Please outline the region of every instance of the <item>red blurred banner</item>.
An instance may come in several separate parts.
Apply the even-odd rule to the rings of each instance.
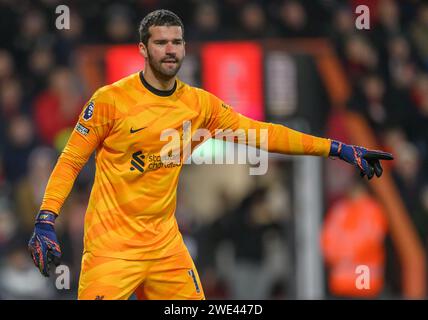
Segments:
[[[203,87],[229,104],[238,112],[244,115],[257,120],[264,120],[263,95],[263,90],[262,49],[258,44],[250,42],[240,42],[230,43],[227,42],[223,43],[213,43],[204,45],[201,50],[202,76]]]

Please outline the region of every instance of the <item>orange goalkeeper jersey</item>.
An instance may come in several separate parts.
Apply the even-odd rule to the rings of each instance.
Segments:
[[[146,83],[141,71],[97,90],[85,106],[69,139],[50,177],[41,208],[58,214],[79,172],[95,150],[96,172],[85,218],[84,233],[84,251],[100,256],[137,260],[142,259],[154,259],[175,254],[184,249],[183,242],[175,217],[177,185],[180,171],[185,160],[183,151],[176,158],[177,150],[185,150],[189,143],[194,147],[201,142],[192,142],[191,138],[197,129],[205,128],[214,134],[217,129],[245,130],[252,129],[267,129],[267,149],[272,152],[327,156],[330,149],[330,140],[301,133],[280,125],[255,121],[241,115],[215,96],[201,89],[189,86],[177,79],[174,87],[170,92],[157,90]],[[169,129],[175,129],[180,139],[173,139],[174,134],[166,138],[161,135]],[[190,135],[183,134],[183,125],[186,121],[190,126]],[[168,143],[171,150],[165,154],[164,149]]]

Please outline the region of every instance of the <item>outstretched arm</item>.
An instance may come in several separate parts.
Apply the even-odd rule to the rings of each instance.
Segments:
[[[329,157],[337,157],[349,163],[354,165],[359,169],[362,176],[366,175],[370,180],[375,174],[379,178],[383,171],[380,160],[392,160],[393,156],[386,152],[374,150],[368,150],[362,147],[349,145],[336,141],[307,134],[294,130],[282,125],[256,121],[246,117],[238,113],[222,101],[210,93],[203,91],[202,99],[203,103],[206,107],[206,126],[212,133],[219,129],[224,130],[231,129],[233,134],[242,128],[247,138],[250,129],[254,129],[257,134],[257,140],[253,141],[246,139],[246,143],[261,148],[265,149],[270,152],[275,152],[293,155],[311,155]],[[265,129],[266,135],[261,134],[263,129]]]

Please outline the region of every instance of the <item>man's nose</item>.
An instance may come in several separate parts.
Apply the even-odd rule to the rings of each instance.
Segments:
[[[168,42],[166,46],[166,53],[175,53],[175,49],[173,44],[169,42]]]

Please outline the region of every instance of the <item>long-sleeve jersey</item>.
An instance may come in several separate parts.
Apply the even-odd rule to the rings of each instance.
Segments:
[[[183,151],[173,162],[164,161],[171,153],[161,154],[166,144],[172,143],[170,138],[161,138],[162,134],[173,128],[179,137],[174,153],[180,144],[182,150],[190,143],[193,149],[199,142],[191,139],[198,129],[204,128],[214,135],[218,129],[244,130],[255,129],[257,133],[262,129],[267,129],[266,141],[258,141],[257,146],[262,148],[265,143],[267,151],[288,154],[328,156],[330,149],[330,140],[305,134],[277,124],[255,121],[240,114],[221,100],[208,92],[188,85],[177,79],[173,89],[168,92],[157,90],[146,83],[141,71],[97,90],[84,107],[73,131],[52,173],[47,186],[41,208],[58,214],[73,185],[78,173],[95,150],[96,171],[84,222],[84,252],[90,252],[94,255],[136,260],[154,259],[171,255],[183,250],[183,241],[175,218],[176,194],[180,170],[184,162]],[[190,125],[190,135],[183,134],[185,121]]]

